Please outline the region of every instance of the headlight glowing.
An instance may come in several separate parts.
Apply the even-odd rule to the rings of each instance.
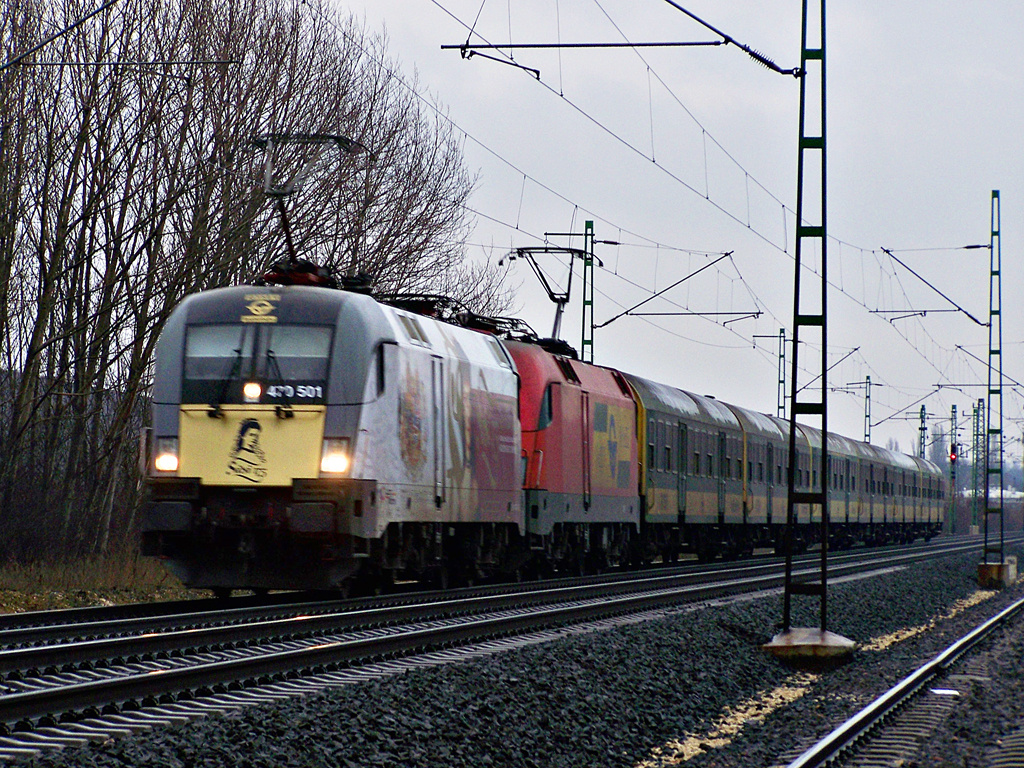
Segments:
[[[178,440],[175,438],[161,438],[157,440],[153,464],[155,471],[163,473],[177,473],[179,464],[178,451]]]
[[[243,396],[246,403],[258,403],[262,393],[262,388],[260,384],[256,382],[246,382],[243,387]]]
[[[350,470],[351,461],[349,451],[349,440],[345,438],[329,438],[324,440],[321,461],[321,473],[332,475],[346,474]]]

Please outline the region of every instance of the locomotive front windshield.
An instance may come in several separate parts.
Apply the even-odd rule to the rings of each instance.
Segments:
[[[215,324],[189,326],[186,334],[182,402],[217,405],[243,402],[243,384],[256,381],[262,388],[259,403],[323,403],[326,392],[327,376],[333,328],[329,326],[281,324]]]

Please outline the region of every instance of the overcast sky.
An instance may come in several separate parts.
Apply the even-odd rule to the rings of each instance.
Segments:
[[[512,248],[542,244],[545,232],[582,231],[585,220],[594,220],[597,239],[620,241],[620,246],[598,245],[595,318],[600,324],[727,252],[733,255],[644,306],[648,312],[734,313],[699,316],[623,317],[595,333],[596,362],[764,412],[776,409],[778,330],[791,334],[799,88],[795,78],[768,71],[734,46],[513,52],[517,63],[540,71],[540,80],[521,69],[477,57],[467,61],[440,46],[467,41],[499,43],[709,41],[720,38],[662,0],[479,0],[335,0],[364,20],[371,31],[387,30],[390,53],[420,89],[441,104],[464,138],[466,163],[479,177],[471,203],[478,221],[470,249],[473,258],[497,260]],[[1001,190],[1004,373],[1011,382],[1023,381],[1024,297],[1021,268],[1024,198],[1024,5],[1016,0],[978,2],[843,0],[828,7],[828,127],[829,333],[831,430],[863,438],[866,378],[871,377],[872,442],[916,452],[920,404],[948,430],[952,404],[961,414],[960,441],[971,441],[970,413],[985,391],[988,329],[989,301],[989,251],[958,248],[990,241],[991,190]],[[800,64],[800,3],[757,0],[730,3],[690,0],[679,3],[717,29],[790,69]],[[554,309],[525,263],[510,266],[520,314],[542,335],[550,334]],[[1022,389],[1003,398],[1008,452],[1021,456]],[[579,347],[581,297],[577,278],[562,337]],[[565,285],[566,266],[543,256],[551,277]],[[819,354],[804,349],[800,361],[816,374]],[[885,247],[949,300],[880,251]]]

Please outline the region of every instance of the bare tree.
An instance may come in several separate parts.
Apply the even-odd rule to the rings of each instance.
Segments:
[[[386,56],[386,40],[331,12],[323,0],[125,0],[45,48],[25,65],[0,70],[0,496],[5,533],[0,555],[30,557],[54,549],[95,553],[129,540],[137,499],[136,441],[156,338],[169,311],[188,292],[251,278],[285,253],[277,219],[263,189],[264,155],[253,145],[254,136],[283,133],[322,133],[348,136],[369,150],[359,155],[324,153],[306,185],[287,201],[300,252],[344,273],[369,272],[382,291],[448,291],[493,311],[508,300],[495,271],[466,262],[463,245],[471,227],[464,204],[474,185],[448,123],[403,85]],[[88,0],[1,0],[4,61],[94,9]],[[281,174],[289,174],[308,157],[282,149],[275,161]]]

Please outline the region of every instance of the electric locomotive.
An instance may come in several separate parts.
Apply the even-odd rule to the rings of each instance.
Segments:
[[[507,568],[508,544],[522,536],[517,376],[511,358],[495,337],[376,302],[367,295],[306,284],[220,288],[188,297],[170,316],[157,346],[147,478],[151,499],[143,518],[143,553],[160,556],[185,583],[225,592],[235,588],[340,588],[358,575],[382,579],[401,573],[425,579],[468,557],[482,569]]]

